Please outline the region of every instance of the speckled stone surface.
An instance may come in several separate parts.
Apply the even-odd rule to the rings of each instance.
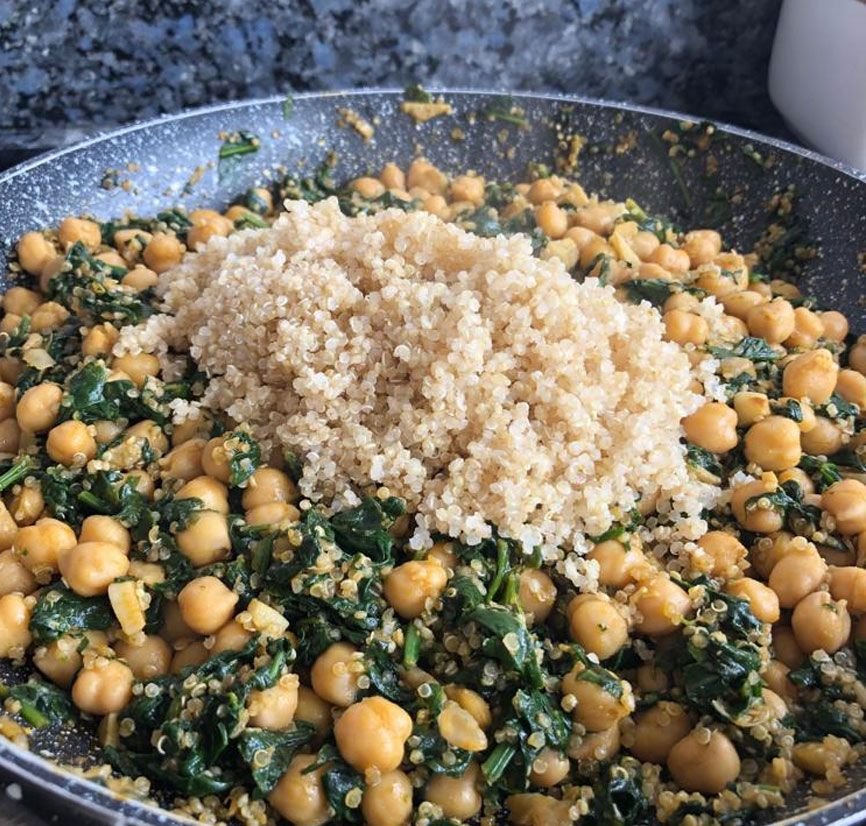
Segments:
[[[783,127],[766,94],[766,70],[780,0],[501,0],[272,0],[266,4],[235,0],[207,4],[175,0],[0,0],[0,145],[47,146],[73,141],[96,129],[213,102],[298,90],[403,85],[413,80],[439,86],[568,92],[676,109],[779,134]]]

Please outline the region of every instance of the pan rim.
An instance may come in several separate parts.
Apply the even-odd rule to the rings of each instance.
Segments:
[[[188,821],[182,815],[130,798],[125,798],[98,783],[70,772],[37,753],[0,738],[0,766],[25,784],[51,783],[51,794],[63,802],[74,803],[102,822],[117,824],[170,824]],[[221,112],[268,107],[284,102],[286,94],[219,103],[139,121],[123,126],[98,132],[82,141],[42,153],[0,173],[0,187],[32,171],[65,157],[130,134]],[[506,93],[515,99],[577,104],[599,109],[642,114],[652,117],[697,122],[701,119],[678,111],[624,103],[602,98],[576,95],[464,88],[430,88],[432,93],[454,96],[500,96]],[[724,133],[816,163],[861,184],[866,184],[866,170],[859,170],[794,143],[723,122],[712,121]],[[833,823],[842,826],[859,822],[866,814],[860,808],[866,806],[866,786],[854,790],[821,808],[787,816],[773,822],[771,826],[804,826]],[[403,89],[387,87],[292,93],[296,100],[358,99],[403,95]]]

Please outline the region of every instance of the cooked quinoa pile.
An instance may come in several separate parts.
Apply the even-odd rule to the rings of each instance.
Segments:
[[[385,486],[417,514],[416,543],[430,545],[430,533],[439,532],[474,543],[490,536],[493,526],[528,549],[583,546],[584,536],[604,533],[643,497],[676,498],[680,512],[697,516],[703,504],[700,486],[689,477],[679,421],[698,407],[702,398],[692,392],[688,356],[665,336],[661,317],[649,304],[624,304],[596,279],[576,283],[558,258],[543,261],[534,256],[527,236],[482,238],[430,214],[393,209],[349,218],[332,198],[315,204],[293,201],[269,229],[213,238],[203,251],[162,274],[158,288],[167,313],[123,332],[115,353],[154,352],[170,361],[170,353],[187,351],[211,380],[201,405],[247,423],[262,446],[289,450],[303,461],[302,494],[337,509],[358,503],[357,492],[372,483]]]

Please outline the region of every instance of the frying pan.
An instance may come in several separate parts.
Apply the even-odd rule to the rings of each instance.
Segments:
[[[404,166],[419,152],[450,173],[473,169],[491,179],[518,180],[529,162],[552,162],[570,136],[582,136],[577,176],[587,190],[618,199],[633,198],[649,213],[663,216],[683,227],[717,226],[729,246],[748,251],[768,224],[768,204],[773,195],[793,185],[799,197],[787,230],[794,241],[818,244],[818,256],[807,263],[799,281],[803,293],[816,296],[819,304],[846,312],[855,333],[866,331],[866,308],[861,300],[866,248],[866,176],[801,148],[731,127],[717,125],[709,143],[677,158],[670,157],[670,135],[681,132],[682,115],[579,98],[519,95],[512,100],[525,111],[523,125],[489,116],[504,103],[491,93],[445,91],[454,113],[419,126],[400,110],[402,94],[392,91],[297,95],[291,113],[279,98],[212,107],[128,127],[73,147],[49,153],[0,175],[0,269],[21,233],[58,222],[65,215],[90,213],[103,220],[130,210],[145,216],[171,206],[222,206],[251,185],[272,179],[284,169],[312,170],[332,150],[337,154],[336,180],[376,171],[391,159]],[[0,738],[0,766],[30,784],[73,822],[84,815],[104,824],[172,824],[181,819],[139,802],[121,799],[102,787],[62,771],[38,755],[38,751],[67,762],[95,752],[92,736],[86,729],[61,732],[37,731],[29,753]],[[858,823],[866,806],[866,768],[851,773],[851,782],[836,799],[806,812],[804,796],[792,798],[787,809],[771,813],[775,823],[817,826]],[[218,151],[226,132],[251,131],[261,139],[259,151],[219,165]],[[368,141],[346,123],[349,109],[375,126],[375,135]],[[0,680],[22,679],[26,673],[0,663]]]

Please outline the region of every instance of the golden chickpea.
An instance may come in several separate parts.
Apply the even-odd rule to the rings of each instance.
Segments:
[[[119,337],[119,331],[112,325],[108,322],[96,325],[90,329],[83,339],[82,348],[82,354],[86,356],[94,356],[96,357],[108,355]]]
[[[591,240],[587,241],[580,249],[579,254],[579,260],[580,266],[586,269],[595,262],[599,256],[605,256],[614,257],[614,252],[611,246],[601,237],[595,236]]]
[[[526,194],[530,202],[535,205],[539,205],[547,201],[554,201],[561,195],[561,189],[556,178],[539,178],[531,184]]]
[[[149,500],[152,500],[155,492],[155,484],[153,479],[145,469],[134,469],[123,474],[121,478],[115,486],[118,489],[129,480],[135,483],[132,485],[133,489]]]
[[[678,703],[662,700],[650,708],[636,715],[634,728],[632,733],[633,741],[628,750],[640,761],[664,765],[674,745],[688,735],[692,728],[692,719],[684,707]]]
[[[549,237],[553,239],[563,238],[568,228],[568,214],[563,210],[553,201],[547,201],[535,208],[535,216],[537,224],[542,231]]]
[[[621,744],[619,727],[618,723],[608,728],[598,732],[587,733],[581,737],[572,737],[568,746],[568,757],[578,761],[587,761],[592,763],[603,762],[608,760],[618,753]]]
[[[113,364],[114,369],[126,373],[137,387],[142,387],[148,377],[158,376],[160,369],[160,364],[157,357],[146,353],[129,354],[115,358]]]
[[[0,453],[14,456],[18,452],[20,444],[21,430],[16,419],[12,418],[0,422]]]
[[[790,626],[775,625],[772,630],[772,646],[776,658],[789,668],[798,668],[805,661],[805,655],[796,642],[796,638]]]
[[[94,256],[95,259],[112,267],[126,269],[126,263],[119,253],[113,250],[109,251],[103,252]]]
[[[705,553],[709,564],[704,571],[712,576],[728,578],[731,573],[738,569],[747,556],[747,550],[737,538],[727,531],[710,531],[698,540],[698,544]]]
[[[768,471],[779,471],[795,467],[798,463],[802,455],[800,444],[800,429],[797,423],[785,417],[772,415],[750,426],[744,438],[744,452],[747,460]]]
[[[366,826],[404,826],[410,819],[412,812],[413,787],[408,775],[397,769],[382,775],[375,784],[368,785],[364,791],[361,806],[361,810]]]
[[[554,826],[571,822],[571,802],[567,799],[560,799],[543,793],[521,793],[509,795],[505,800],[505,808],[508,813],[508,822],[514,826]]]
[[[739,485],[733,489],[731,499],[731,508],[734,515],[740,525],[751,532],[765,534],[773,533],[781,529],[783,522],[782,515],[771,507],[760,507],[760,499],[764,494],[773,493],[777,488],[777,478],[772,474],[768,474],[763,478]],[[752,500],[758,501],[747,509],[747,504]]]
[[[709,328],[705,319],[698,315],[680,310],[675,309],[664,313],[663,319],[665,326],[665,337],[669,340],[682,345],[689,344],[701,345],[705,343],[709,335]]]
[[[677,785],[690,792],[700,792],[704,794],[717,794],[736,779],[739,774],[741,765],[739,756],[732,742],[723,733],[699,728],[690,733],[671,748],[667,761],[667,766]]]
[[[797,688],[794,684],[788,677],[790,671],[789,667],[777,659],[772,659],[761,673],[761,677],[773,692],[779,695],[788,702],[792,702],[796,699],[797,693]]]
[[[179,489],[175,495],[175,499],[199,499],[202,503],[202,509],[206,511],[213,511],[225,515],[229,514],[228,491],[224,484],[208,476],[203,475],[190,480]]]
[[[316,763],[316,755],[300,754],[293,758],[288,768],[268,796],[268,801],[281,816],[294,826],[321,826],[330,820],[332,813],[323,783],[323,777],[327,770],[327,765],[311,771],[306,770]]]
[[[600,660],[608,659],[623,647],[628,639],[628,625],[623,616],[613,603],[601,595],[577,595],[571,602],[568,609],[570,634],[572,639],[584,648],[587,652],[596,654]]]
[[[289,524],[298,522],[301,517],[301,513],[294,505],[283,502],[275,502],[264,504],[245,512],[245,520],[250,526]]]
[[[809,455],[816,456],[821,455],[829,457],[843,448],[845,441],[844,432],[831,420],[822,416],[816,416],[814,426],[807,432],[801,434],[801,445],[804,452]]]
[[[182,673],[185,669],[198,666],[207,661],[210,653],[202,641],[193,641],[176,650],[171,661],[170,673],[176,675]]]
[[[44,513],[44,500],[42,496],[40,487],[25,485],[13,498],[9,505],[10,514],[19,527],[30,526]]]
[[[61,573],[71,589],[79,595],[88,597],[106,594],[109,585],[117,579],[127,574],[129,567],[129,559],[119,547],[111,543],[90,541],[78,544],[60,557],[59,562]]]
[[[98,658],[80,671],[72,687],[72,699],[76,706],[85,713],[100,716],[120,711],[131,701],[134,676],[130,668],[119,660],[106,660]]]
[[[667,691],[670,686],[668,675],[664,670],[656,666],[652,661],[648,663],[643,663],[637,668],[636,675],[637,684],[642,693],[663,693]]]
[[[46,581],[58,570],[60,558],[74,548],[77,542],[73,529],[61,521],[51,518],[43,518],[33,525],[21,527],[16,534],[13,546],[13,552],[22,565],[34,575],[38,581]]]
[[[7,290],[2,299],[2,306],[7,316],[17,316],[20,324],[20,318],[25,315],[29,316],[39,307],[42,302],[42,298],[40,294],[34,291],[18,286],[14,286]],[[17,327],[18,323],[14,325]]]
[[[824,325],[819,315],[802,306],[794,309],[794,330],[784,343],[787,348],[800,349],[811,349],[824,334]]]
[[[445,686],[444,691],[447,697],[458,704],[463,710],[470,714],[482,730],[487,729],[492,722],[492,716],[489,705],[485,699],[478,693],[468,688],[453,684]]]
[[[69,689],[83,662],[81,647],[89,648],[107,646],[107,638],[103,632],[89,631],[82,637],[65,635],[50,643],[36,648],[33,652],[33,663],[39,671],[53,682],[62,688]]]
[[[441,171],[424,159],[416,159],[411,163],[406,176],[406,183],[409,188],[418,187],[425,189],[431,194],[445,195],[447,188],[447,178]]]
[[[535,787],[548,788],[556,786],[568,776],[570,769],[570,763],[568,757],[553,748],[547,747],[541,750],[532,764],[529,776],[530,781]]]
[[[412,619],[421,615],[429,605],[439,598],[447,583],[448,575],[437,559],[410,560],[395,568],[384,578],[383,593],[390,606],[404,619]]]
[[[773,567],[768,578],[768,584],[778,597],[780,606],[787,609],[792,608],[806,596],[818,588],[826,573],[828,567],[813,545],[807,544],[805,548],[794,548],[779,559]]]
[[[225,446],[225,436],[218,436],[207,442],[202,455],[202,464],[207,475],[223,483],[228,483],[231,476],[230,459]]]
[[[648,260],[652,263],[657,264],[672,273],[681,273],[688,272],[690,265],[690,259],[688,253],[682,249],[677,249],[666,243],[662,243],[653,251]]]
[[[824,331],[823,336],[829,340],[838,343],[843,343],[848,334],[849,330],[849,324],[847,318],[841,313],[837,311],[825,311],[818,314],[824,326]]]
[[[134,645],[126,641],[120,640],[115,643],[114,647],[118,657],[126,662],[137,680],[145,681],[169,674],[173,652],[168,643],[162,638],[158,636],[146,636],[141,645]]]
[[[406,186],[406,180],[403,172],[395,163],[387,163],[383,168],[380,174],[379,179],[386,188],[391,189],[398,189],[403,190]]]
[[[321,698],[311,689],[301,684],[298,689],[298,700],[294,719],[309,723],[314,726],[317,738],[322,739],[326,736],[333,723],[332,712],[332,706]]]
[[[471,763],[464,774],[458,777],[453,777],[443,774],[436,774],[428,781],[424,794],[425,800],[438,806],[442,809],[443,816],[463,821],[470,819],[480,812],[482,804],[482,798],[477,789],[479,778],[478,764]]]
[[[80,242],[92,250],[99,246],[101,242],[101,233],[100,226],[96,222],[85,219],[67,217],[61,223],[58,229],[58,238],[64,249],[68,249],[76,243]]]
[[[856,370],[862,374],[866,374],[866,335],[861,335],[848,351],[848,360],[850,367]]]
[[[816,406],[821,405],[828,401],[835,388],[838,371],[838,366],[827,349],[816,349],[796,356],[786,365],[783,375],[783,394],[797,399],[807,398]]]
[[[478,206],[482,204],[484,200],[485,190],[485,183],[483,178],[478,176],[463,175],[455,178],[451,183],[449,189],[449,196],[452,201],[466,201]]]
[[[195,632],[204,635],[214,634],[233,617],[235,607],[239,596],[215,576],[206,576],[192,579],[178,594],[177,600],[183,620]]]
[[[830,593],[835,600],[846,600],[848,611],[857,614],[866,612],[866,569],[853,566],[843,566],[841,567],[830,567],[829,574]],[[4,554],[0,554],[1,561]]]
[[[17,249],[18,260],[23,270],[31,275],[39,275],[44,265],[55,256],[55,251],[53,246],[41,233],[33,231],[25,234],[18,240]]]
[[[242,505],[245,510],[250,510],[259,506],[276,502],[292,503],[298,498],[297,487],[288,475],[282,471],[268,467],[261,467],[255,471],[249,480],[242,497]]]
[[[619,540],[615,539],[596,544],[587,555],[588,559],[597,562],[599,566],[599,585],[620,589],[636,579],[646,564],[646,557],[640,549],[638,543],[633,540],[627,548]]]
[[[526,569],[519,575],[519,584],[518,599],[523,610],[527,615],[528,624],[545,622],[553,607],[557,594],[556,586],[548,575],[539,569]]]
[[[770,623],[776,623],[780,616],[779,599],[773,590],[757,580],[747,577],[743,577],[728,583],[727,590],[731,595],[747,601],[752,612],[757,619],[763,622]]]
[[[159,275],[179,263],[183,255],[184,247],[175,236],[163,233],[155,233],[143,251],[143,259],[146,266]]]
[[[751,290],[741,290],[728,293],[721,298],[721,300],[727,314],[735,317],[745,322],[751,309],[761,304],[766,303],[767,298]]]
[[[153,271],[145,267],[139,265],[130,270],[121,280],[121,284],[138,292],[153,288],[159,283],[159,276]]]
[[[24,365],[20,358],[8,356],[0,357],[0,380],[12,384],[16,384],[21,376],[24,369]]]
[[[0,421],[4,421],[14,417],[16,404],[15,399],[15,388],[11,385],[5,382],[0,382]]]
[[[250,695],[248,702],[248,710],[250,714],[250,725],[273,731],[285,730],[292,724],[298,703],[298,696],[299,680],[296,674],[284,674],[275,685],[267,689],[253,691]]]
[[[805,653],[810,654],[817,650],[822,650],[831,655],[845,645],[851,633],[851,618],[846,606],[845,600],[835,600],[827,591],[816,591],[803,598],[795,607],[791,617],[791,626],[798,645]]]
[[[206,443],[205,439],[195,438],[182,443],[168,452],[159,462],[160,468],[163,478],[172,479],[179,479],[185,482],[204,475],[201,459],[204,447]]]
[[[33,332],[44,333],[55,329],[61,326],[69,316],[68,310],[57,302],[48,301],[42,304],[34,312],[31,318],[31,329]]]
[[[437,727],[442,737],[450,746],[472,752],[477,752],[485,750],[489,744],[487,738],[475,717],[455,701],[447,700],[437,718]]]
[[[143,250],[153,237],[152,234],[141,229],[133,228],[131,229],[119,230],[114,233],[113,244],[124,260],[130,263],[134,262],[139,259]]]
[[[765,339],[769,343],[774,345],[780,344],[791,336],[795,329],[795,316],[794,309],[790,303],[783,299],[775,299],[768,303],[758,304],[748,311],[745,319],[751,335]]]
[[[862,411],[866,410],[866,377],[862,374],[855,370],[847,369],[841,369],[838,374],[835,393],[845,400],[858,406]]]
[[[0,551],[12,548],[14,541],[19,529],[8,509],[5,503],[0,498]]]
[[[319,697],[332,704],[342,707],[347,707],[354,703],[358,691],[357,682],[360,675],[363,671],[363,664],[357,656],[357,648],[345,642],[338,642],[333,644],[320,655],[313,664],[310,675],[312,688]]]
[[[87,425],[80,421],[74,420],[69,420],[53,427],[49,432],[46,443],[46,450],[51,459],[60,464],[70,467],[81,468],[96,456],[97,444]]]
[[[195,513],[191,516],[186,528],[178,533],[176,538],[179,549],[190,561],[194,567],[201,567],[225,559],[231,549],[231,541],[226,516],[215,511],[203,510]]]
[[[47,382],[30,387],[19,399],[16,410],[16,418],[21,430],[34,433],[42,433],[48,431],[55,423],[59,415],[60,405],[64,391],[59,385]]]
[[[216,632],[210,654],[215,655],[224,651],[241,651],[253,636],[252,632],[248,630],[236,620],[232,619],[223,626]]]
[[[451,212],[447,202],[443,196],[439,195],[432,195],[423,200],[422,204],[424,210],[444,220],[449,220]]]
[[[353,704],[347,708],[334,725],[334,735],[337,747],[347,763],[362,773],[372,768],[387,772],[398,768],[403,759],[405,742],[412,733],[413,721],[409,714],[398,705],[380,696],[371,696]]]
[[[572,695],[576,698],[577,702],[572,711],[572,718],[591,732],[603,731],[616,723],[634,710],[634,698],[627,684],[620,684],[623,688],[622,694],[618,697],[611,693],[602,685],[581,677],[585,669],[579,662],[562,680],[561,689],[563,696]]]
[[[0,658],[21,659],[31,642],[31,636],[29,628],[31,610],[25,597],[17,593],[9,593],[0,597]]]
[[[459,559],[453,548],[453,543],[445,541],[436,541],[427,553],[428,558],[437,560],[446,571],[454,571],[457,567]]]
[[[685,236],[682,248],[689,257],[692,268],[705,264],[713,262],[721,251],[721,236],[714,230],[705,229],[688,232]]]
[[[380,197],[385,193],[386,188],[380,181],[375,178],[369,177],[359,177],[352,181],[351,188],[360,195],[363,199],[375,199]]]
[[[146,441],[153,453],[160,457],[168,450],[168,438],[160,427],[152,420],[143,420],[127,428],[125,435],[126,440],[135,440],[133,442]]]
[[[37,582],[30,570],[23,564],[12,549],[0,551],[0,597],[15,592],[28,595],[34,592],[37,587]]]
[[[866,485],[854,479],[844,479],[835,483],[825,490],[821,497],[821,507],[832,516],[835,522],[835,529],[843,535],[850,536],[866,530]]]
[[[687,439],[698,446],[715,453],[724,453],[736,447],[738,440],[736,429],[738,421],[737,413],[725,404],[720,402],[708,402],[694,413],[684,418],[682,423]]]
[[[653,636],[662,636],[674,632],[680,625],[683,619],[691,614],[692,610],[691,602],[687,593],[664,573],[660,573],[651,576],[640,583],[631,600],[641,618],[634,623],[634,628],[638,633]]]
[[[643,231],[638,231],[631,240],[630,244],[632,249],[641,261],[648,262],[660,244],[658,237],[653,232]]]
[[[733,294],[739,290],[740,286],[737,280],[731,277],[729,271],[721,269],[716,264],[703,265],[698,271],[698,275],[693,285],[722,301],[725,296]]]

